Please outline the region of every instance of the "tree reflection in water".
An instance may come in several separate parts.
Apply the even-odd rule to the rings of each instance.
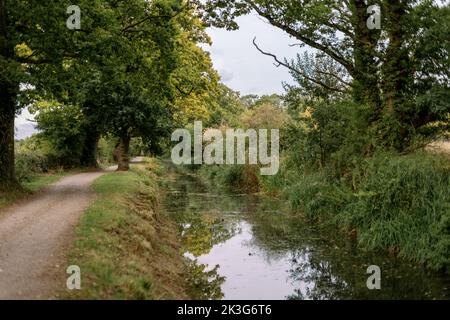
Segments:
[[[319,229],[309,222],[298,217],[287,214],[272,215],[258,214],[252,218],[254,243],[265,250],[267,256],[285,254],[290,256],[291,265],[289,272],[289,279],[295,288],[293,294],[286,299],[311,299],[318,300],[351,299],[450,299],[450,280],[448,276],[432,272],[420,266],[405,262],[398,258],[389,257],[385,252],[366,252],[357,248],[357,243],[331,227]],[[369,265],[377,265],[381,267],[382,273],[381,290],[369,290],[365,284],[369,275],[366,271]]]

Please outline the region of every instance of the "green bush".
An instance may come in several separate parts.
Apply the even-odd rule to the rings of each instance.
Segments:
[[[299,176],[296,181],[286,188],[284,193],[287,198],[292,209],[297,212],[300,212],[310,219],[319,220],[325,223],[331,223],[336,213],[344,207],[347,203],[351,194],[349,189],[333,181],[329,174],[322,170],[312,173]]]
[[[20,153],[16,154],[15,162],[16,164],[16,176],[19,182],[27,181],[34,175],[46,172],[49,170],[49,160],[45,155],[38,153],[32,152],[34,153],[28,152],[30,153]]]
[[[352,173],[357,177],[336,179],[329,168],[294,176],[288,183],[284,193],[293,210],[299,212],[310,219],[356,231],[359,245],[365,249],[389,251],[409,260],[426,265],[435,270],[450,270],[450,162],[447,156],[419,153],[401,156],[383,153],[362,161],[364,165]]]
[[[302,109],[296,116],[293,116],[284,133],[287,136],[283,138],[289,147],[285,150],[288,154],[294,166],[301,170],[315,168],[321,168],[333,164],[337,167],[342,167],[346,164],[341,160],[352,162],[352,158],[359,157],[366,152],[365,148],[370,143],[368,140],[368,129],[366,125],[367,112],[367,108],[363,106],[357,105],[353,102],[344,100],[340,102],[327,102],[323,101],[314,103]]]
[[[284,130],[281,171],[274,177],[262,177],[250,166],[203,166],[201,171],[204,176],[220,184],[244,191],[251,185],[272,194],[280,194],[286,198],[293,210],[322,224],[329,224],[352,232],[361,247],[370,250],[388,251],[406,259],[426,265],[433,269],[450,271],[450,162],[448,156],[441,156],[423,152],[405,155],[394,153],[380,152],[384,147],[378,143],[383,134],[366,125],[369,115],[366,108],[346,101],[328,103],[321,101],[291,113],[292,117]]]
[[[40,111],[36,116],[37,126],[40,131],[38,135],[41,140],[45,140],[51,147],[45,154],[51,155],[60,166],[71,167],[79,166],[88,127],[87,123],[83,116],[82,110],[78,106],[66,105],[53,101],[39,101],[34,104],[34,109]]]

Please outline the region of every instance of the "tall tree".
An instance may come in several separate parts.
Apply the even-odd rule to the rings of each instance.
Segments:
[[[162,0],[150,2],[141,0],[123,2],[111,1],[90,3],[83,11],[85,22],[80,33],[72,34],[73,54],[63,59],[60,64],[34,64],[30,69],[36,85],[30,92],[51,100],[55,99],[66,105],[79,105],[84,115],[85,140],[80,163],[89,166],[96,165],[95,152],[100,134],[107,133],[117,135],[121,140],[120,150],[127,151],[131,136],[141,134],[156,141],[160,123],[171,123],[163,115],[160,122],[156,122],[154,115],[168,113],[168,104],[172,103],[175,90],[172,79],[173,70],[180,67],[178,48],[187,43],[196,49],[194,34],[180,43],[179,34],[190,27],[189,20],[185,17],[191,9],[183,1],[171,0]],[[41,81],[44,74],[50,76],[53,86]],[[192,74],[196,61],[184,70],[184,74]],[[124,165],[120,169],[127,168],[126,157],[122,156]],[[151,125],[156,126],[152,130],[148,129]],[[154,106],[158,106],[165,110],[159,110]],[[183,59],[191,62],[195,59]],[[153,108],[145,108],[151,104]],[[136,101],[135,106],[130,101]]]
[[[255,45],[262,53],[272,56],[279,64],[287,67],[310,82],[332,91],[339,91],[343,86],[348,87],[356,102],[370,106],[372,111],[368,121],[374,132],[379,133],[379,143],[388,148],[394,147],[399,150],[407,150],[413,135],[419,131],[424,131],[432,122],[448,119],[450,106],[444,102],[445,92],[449,92],[448,61],[449,5],[439,7],[433,0],[383,0],[379,1],[351,0],[342,1],[332,0],[237,0],[233,1],[215,0],[208,0],[203,7],[210,24],[231,29],[237,28],[236,18],[254,11],[274,26],[284,31],[297,40],[337,63],[346,73],[345,77],[337,73],[333,74],[338,83],[332,87],[321,81],[320,77],[312,77],[286,61],[261,49],[255,41]],[[379,5],[381,12],[381,29],[369,28],[368,21],[373,13],[368,9],[372,5]],[[431,82],[434,89],[434,105],[422,103],[419,107],[415,101],[421,96],[429,91]],[[435,54],[427,55],[422,54],[426,49],[430,53],[430,44],[423,40],[432,38]],[[424,63],[434,70],[424,73]]]
[[[16,97],[19,90],[19,80],[17,76],[19,66],[14,62],[14,44],[9,30],[11,24],[6,5],[6,0],[0,0],[0,91],[0,179],[1,183],[0,188],[7,188],[15,182],[14,161],[14,122],[16,110]]]
[[[61,65],[63,60],[77,57],[75,38],[70,36],[75,32],[66,27],[68,2],[62,0],[46,1],[31,0],[27,1],[11,0],[0,0],[0,7],[0,143],[0,188],[7,188],[16,185],[14,167],[14,123],[16,112],[30,101],[20,99],[22,87],[31,87],[35,84],[30,76],[29,67],[38,64],[48,64]],[[52,73],[40,76],[39,82],[51,85],[57,85],[52,79]],[[98,5],[99,1],[80,0],[79,4],[89,6],[92,2]],[[82,35],[81,31],[75,33]]]

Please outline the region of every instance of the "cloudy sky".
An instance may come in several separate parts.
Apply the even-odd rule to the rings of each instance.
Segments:
[[[294,58],[300,48],[288,46],[296,42],[283,32],[269,25],[256,15],[252,14],[238,19],[240,29],[236,31],[229,31],[214,28],[207,30],[213,41],[212,47],[205,48],[211,53],[215,68],[219,71],[224,83],[231,88],[244,94],[255,94],[259,95],[277,93],[283,93],[282,82],[290,82],[291,78],[286,69],[281,67],[277,68],[274,64],[272,58],[260,54],[253,45],[252,41],[255,36],[259,45],[265,50],[276,54],[280,57]],[[16,120],[16,138],[22,139],[34,133],[34,124],[28,120],[33,117],[25,110]]]
[[[265,51],[277,54],[281,58],[285,57],[290,58],[294,58],[299,51],[299,47],[290,47],[289,44],[295,44],[296,42],[283,32],[271,26],[256,15],[255,14],[239,18],[240,29],[236,31],[228,31],[221,29],[210,29],[208,33],[212,36],[213,43],[212,47],[207,50],[210,51],[215,67],[221,75],[224,83],[233,89],[239,91],[243,94],[261,94],[283,93],[282,82],[290,82],[291,77],[286,69],[282,67],[276,67],[272,58],[263,55],[257,51],[252,42],[253,38],[256,37],[258,45]]]

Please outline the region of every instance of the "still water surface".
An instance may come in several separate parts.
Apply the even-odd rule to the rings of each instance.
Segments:
[[[367,253],[357,248],[355,242],[340,235],[334,230],[320,230],[298,217],[291,215],[282,201],[261,196],[235,194],[203,184],[194,173],[188,173],[171,168],[171,173],[163,179],[167,194],[164,201],[165,208],[179,224],[185,256],[192,260],[196,268],[192,279],[203,298],[214,299],[377,299],[450,299],[450,277],[430,272],[419,266],[388,257],[384,254]],[[382,271],[382,290],[367,290],[366,281],[369,276],[366,271],[369,265],[379,265]]]

